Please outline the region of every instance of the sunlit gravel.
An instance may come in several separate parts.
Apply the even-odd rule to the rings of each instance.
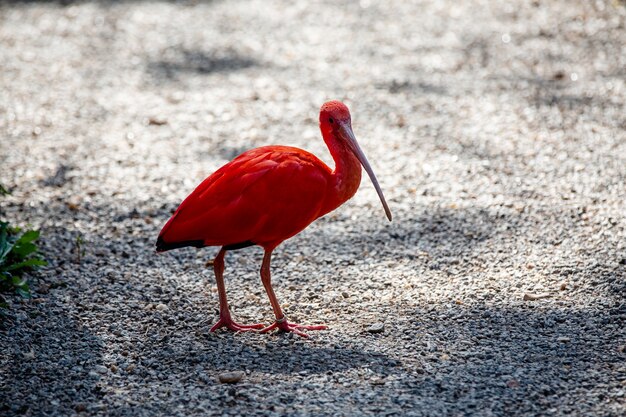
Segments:
[[[13,194],[0,199],[0,218],[41,229],[43,253],[51,264],[31,277],[34,298],[25,302],[10,296],[9,318],[0,331],[0,416],[203,416],[207,415],[400,416],[626,415],[626,6],[619,0],[492,1],[256,1],[0,2],[0,180]],[[277,249],[273,263],[275,290],[289,317],[306,324],[326,323],[330,328],[310,336],[209,333],[219,306],[212,270],[204,265],[218,250],[183,249],[156,255],[153,242],[176,205],[206,176],[245,149],[268,144],[288,144],[308,149],[331,163],[317,126],[318,107],[328,99],[343,99],[352,110],[354,131],[375,170],[395,218],[390,224],[366,176],[356,197]],[[250,247],[227,255],[226,283],[235,318],[243,323],[272,322],[273,315],[258,274],[262,252]]]

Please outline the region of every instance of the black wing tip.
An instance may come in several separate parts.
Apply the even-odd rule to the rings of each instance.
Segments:
[[[193,240],[177,242],[166,242],[161,235],[159,236],[156,243],[156,252],[163,252],[178,248],[189,247],[189,246],[193,247],[200,248],[205,246],[203,240]]]
[[[236,250],[246,248],[255,245],[255,243],[249,240],[233,244],[226,245],[224,246],[224,250]]]

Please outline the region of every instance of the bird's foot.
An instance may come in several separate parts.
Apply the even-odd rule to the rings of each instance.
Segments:
[[[239,324],[235,322],[228,316],[220,316],[219,320],[216,324],[211,327],[210,331],[213,332],[223,327],[225,327],[233,331],[238,332],[255,331],[263,328],[264,324],[259,323],[257,324],[245,325]]]
[[[328,327],[324,325],[303,325],[291,323],[287,322],[286,316],[281,319],[277,320],[271,325],[260,330],[261,333],[266,333],[272,330],[277,329],[283,332],[292,332],[302,337],[308,338],[309,336],[300,330],[324,330]]]

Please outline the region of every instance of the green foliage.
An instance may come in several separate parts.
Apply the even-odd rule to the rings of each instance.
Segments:
[[[7,195],[11,194],[9,193],[11,192],[7,189],[1,184],[0,185],[0,196]]]
[[[24,272],[38,268],[47,265],[47,262],[38,255],[38,247],[34,242],[39,238],[39,231],[30,230],[23,233],[19,228],[12,227],[6,222],[0,222],[0,291],[5,292],[15,292],[23,297],[30,297],[30,291],[27,280],[23,276]]]

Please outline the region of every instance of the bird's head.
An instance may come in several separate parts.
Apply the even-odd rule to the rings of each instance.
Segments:
[[[392,216],[376,177],[368,161],[358,143],[352,130],[350,113],[346,105],[339,101],[334,100],[323,104],[320,111],[320,128],[325,139],[330,137],[340,145],[342,145],[358,159],[370,178],[382,203],[387,218],[391,221]]]

